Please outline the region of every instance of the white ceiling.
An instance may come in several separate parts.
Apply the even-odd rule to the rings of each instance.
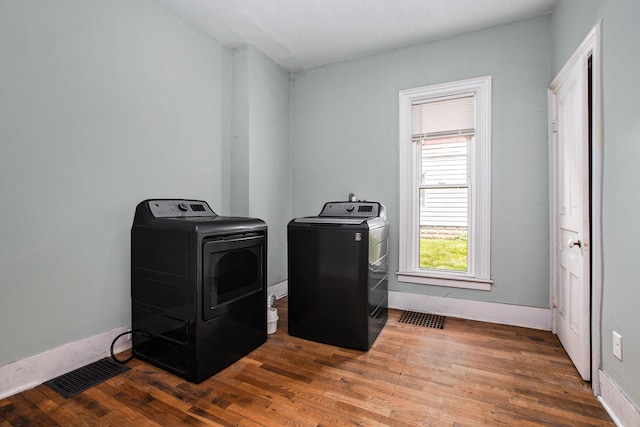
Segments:
[[[289,71],[298,71],[396,48],[420,43],[487,27],[549,13],[558,0],[157,0],[226,46],[233,48],[243,44],[251,44]]]

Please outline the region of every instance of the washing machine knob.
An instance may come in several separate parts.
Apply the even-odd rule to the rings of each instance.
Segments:
[[[188,209],[187,205],[184,203],[179,203],[178,205],[178,209],[181,211],[186,212]]]
[[[353,211],[355,207],[352,205],[350,205],[346,207],[346,211],[348,212],[352,212]]]

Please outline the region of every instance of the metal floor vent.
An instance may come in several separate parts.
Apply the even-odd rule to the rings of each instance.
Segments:
[[[122,373],[130,369],[130,368],[124,365],[116,363],[109,358],[105,358],[62,375],[44,383],[46,385],[64,397],[69,398],[73,396]]]
[[[423,313],[411,311],[405,311],[399,320],[399,322],[404,323],[438,329],[444,329],[444,325],[446,317],[427,313]]]

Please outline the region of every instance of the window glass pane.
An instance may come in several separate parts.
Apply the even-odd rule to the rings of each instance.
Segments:
[[[420,244],[419,265],[421,269],[435,269],[459,271],[468,271],[468,187],[464,186],[452,187],[426,188],[420,189]]]
[[[421,143],[421,184],[426,185],[467,184],[468,180],[468,173],[467,169],[468,159],[468,145],[471,138],[467,136],[459,136],[455,137],[430,139],[423,139]]]

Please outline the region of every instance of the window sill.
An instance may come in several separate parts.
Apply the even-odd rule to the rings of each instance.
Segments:
[[[400,282],[404,282],[429,285],[477,290],[481,290],[490,291],[493,281],[489,279],[481,279],[466,277],[438,276],[430,275],[419,272],[397,272],[397,280]]]

